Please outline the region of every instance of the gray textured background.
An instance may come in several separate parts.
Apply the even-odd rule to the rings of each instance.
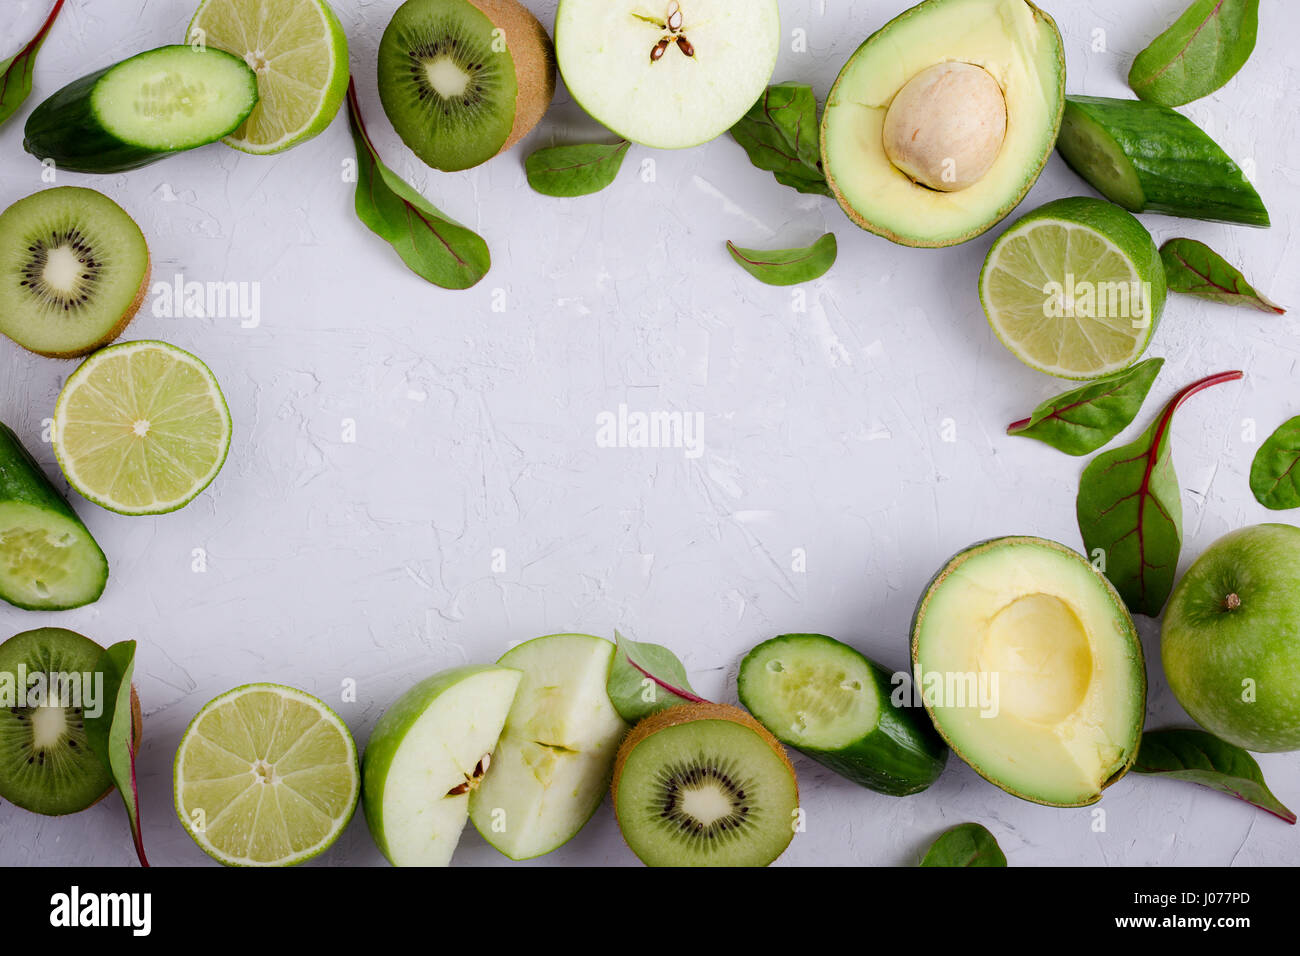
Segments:
[[[337,707],[362,744],[384,707],[415,680],[446,666],[494,659],[513,641],[562,630],[625,634],[675,648],[701,694],[734,701],[734,666],[749,646],[778,632],[821,631],[851,642],[891,667],[905,666],[907,624],[920,588],[948,555],[977,539],[1016,532],[1049,536],[1079,547],[1073,501],[1081,462],[1001,430],[1064,385],[1021,366],[990,334],[975,293],[978,268],[997,230],[954,250],[901,249],[856,229],[831,200],[797,195],[754,168],[730,139],[675,154],[634,147],[615,186],[599,196],[562,202],[530,192],[520,163],[532,147],[600,133],[561,89],[552,112],[520,148],[465,174],[432,173],[399,143],[377,102],[375,47],[397,0],[337,0],[371,133],[390,166],[490,242],[495,266],[475,290],[450,294],[423,283],[356,220],[342,166],[354,154],[343,115],[321,136],[279,157],[246,156],[217,144],[125,175],[60,177],[107,192],[137,218],[151,243],[156,280],[260,282],[262,323],[154,316],[148,303],[125,337],[165,339],[200,355],[221,380],[234,417],[235,437],[225,471],[195,503],[173,516],[128,519],[73,500],[112,561],[109,587],[96,606],[54,615],[0,609],[0,633],[57,623],[101,641],[139,640],[138,683],[147,716],[140,770],[147,846],[156,864],[208,864],[177,822],[170,799],[172,755],[186,724],[206,700],[242,682],[275,679],[315,693]],[[929,792],[903,800],[872,794],[796,756],[809,824],[780,862],[912,865],[938,830],[969,819],[991,827],[1014,864],[1300,864],[1294,829],[1209,790],[1130,775],[1105,796],[1106,832],[1094,832],[1092,811],[1040,808],[1000,792],[956,759]],[[1187,511],[1184,566],[1224,531],[1273,517],[1254,502],[1245,480],[1257,442],[1300,409],[1295,320],[1172,298],[1150,353],[1169,359],[1133,435],[1176,388],[1208,372],[1243,367],[1248,379],[1201,394],[1179,414],[1172,439]],[[1183,234],[1211,242],[1279,302],[1300,307],[1296,235],[1300,180],[1294,4],[1266,3],[1255,56],[1227,88],[1185,110],[1253,173],[1274,220],[1270,231],[1144,216],[1157,241]],[[183,36],[192,1],[70,0],[41,53],[32,104],[80,74]],[[1184,8],[1182,0],[1049,2],[1066,38],[1070,91],[1122,96],[1131,57]],[[50,820],[0,806],[0,864],[128,864],[135,861],[121,807],[115,798],[74,817]],[[781,0],[785,30],[806,29],[808,53],[783,52],[775,78],[812,82],[820,98],[858,42],[908,3]],[[41,426],[74,363],[37,358],[0,339],[0,413],[57,475]],[[840,260],[797,309],[791,291],[759,285],[729,261],[722,245],[801,246],[829,229],[839,236]],[[702,413],[705,451],[598,448],[595,417],[624,403],[632,410]],[[537,864],[631,864],[607,806],[573,842]],[[21,151],[23,113],[0,131],[0,207],[40,188],[38,163]],[[1149,727],[1187,723],[1159,671],[1157,626],[1142,620],[1151,686]],[[20,45],[44,16],[45,0],[9,0],[0,11],[1,57]],[[359,816],[320,865],[382,863]],[[1088,188],[1055,157],[1020,211]],[[1260,757],[1274,792],[1300,804],[1300,754]],[[456,856],[462,865],[503,862],[471,829]],[[528,0],[549,28],[555,0]],[[346,679],[358,682],[357,703],[339,701]],[[792,571],[792,552],[806,549],[807,573]],[[206,554],[206,572],[193,571],[195,548]]]

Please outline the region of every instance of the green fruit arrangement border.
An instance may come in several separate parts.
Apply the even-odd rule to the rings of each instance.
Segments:
[[[1065,798],[1024,791],[976,755],[952,703],[926,686],[913,702],[897,699],[898,675],[825,635],[781,635],[752,649],[742,664],[737,694],[747,710],[705,701],[691,689],[681,662],[664,646],[573,635],[537,639],[490,667],[436,675],[408,694],[402,734],[436,711],[441,693],[486,673],[520,675],[501,698],[496,731],[454,775],[437,808],[460,820],[434,856],[447,863],[467,819],[512,859],[548,853],[581,829],[611,786],[620,827],[633,851],[650,865],[768,864],[802,828],[794,769],[782,748],[792,747],[869,790],[905,798],[937,780],[951,748],[994,784],[1019,797],[1054,806],[1086,806],[1130,769],[1217,789],[1294,825],[1297,817],[1270,792],[1250,751],[1300,750],[1300,717],[1268,703],[1243,711],[1214,684],[1207,638],[1230,637],[1236,667],[1264,671],[1269,690],[1300,676],[1300,661],[1268,668],[1256,633],[1300,624],[1281,596],[1300,595],[1300,530],[1281,524],[1241,529],[1215,543],[1174,586],[1182,546],[1181,491],[1171,458],[1171,421],[1184,402],[1204,389],[1243,378],[1239,370],[1213,374],[1178,391],[1136,442],[1103,451],[1140,413],[1164,360],[1142,360],[1169,292],[1282,315],[1239,269],[1202,242],[1176,237],[1158,248],[1133,214],[1148,211],[1266,228],[1268,211],[1243,172],[1210,137],[1174,109],[1220,89],[1246,65],[1257,39],[1259,2],[1195,2],[1136,58],[1128,78],[1136,100],[1067,95],[1060,33],[1050,16],[1025,0],[979,0],[988,16],[1005,13],[1035,30],[1048,53],[1026,70],[1056,106],[1037,119],[1039,140],[1010,148],[1007,115],[1024,109],[1025,95],[959,38],[944,40],[943,63],[899,82],[885,116],[882,148],[861,164],[925,215],[944,215],[946,193],[971,189],[989,209],[984,219],[925,233],[897,211],[870,207],[838,145],[854,122],[851,95],[879,76],[879,51],[950,15],[951,0],[925,0],[880,28],[849,58],[822,111],[810,85],[786,81],[751,91],[736,81],[748,110],[720,104],[712,137],[728,131],[754,164],[797,192],[834,197],[854,224],[905,246],[941,246],[970,240],[1003,221],[1037,180],[1053,147],[1105,199],[1060,199],[1012,222],[990,251],[979,291],[992,328],[1025,364],[1085,383],[1046,401],[1006,429],[1074,456],[1097,454],[1081,475],[1076,508],[1085,555],[1041,538],[1010,538],[979,544],[951,559],[920,597],[912,638],[912,679],[924,684],[927,610],[946,601],[958,568],[1012,550],[1080,567],[1124,635],[1137,728],[1088,788]],[[25,149],[57,168],[104,173],[133,169],[221,139],[250,152],[283,150],[321,132],[345,102],[358,162],[355,214],[418,275],[443,289],[469,289],[492,267],[488,246],[386,167],[365,128],[339,22],[323,0],[300,0],[320,13],[335,68],[313,116],[285,144],[262,151],[239,132],[255,122],[257,74],[246,53],[207,48],[198,34],[83,77],[37,106],[27,120]],[[381,101],[400,136],[430,167],[466,169],[508,150],[533,129],[551,104],[557,64],[597,120],[610,108],[574,62],[566,34],[555,47],[543,26],[515,0],[407,0],[379,46]],[[1116,249],[1148,289],[1133,310],[1146,324],[1120,358],[1087,357],[1076,374],[1040,366],[1007,323],[997,270],[1012,241],[1045,242],[1061,227],[1086,231],[1101,249]],[[142,722],[134,686],[135,642],[104,648],[63,629],[45,628],[11,637],[0,651],[33,667],[73,648],[106,683],[108,706],[93,717],[65,706],[58,745],[80,752],[78,789],[54,801],[45,785],[0,778],[0,795],[41,814],[77,812],[116,788],[124,802],[140,862],[146,866],[135,774]],[[493,838],[495,808],[474,809],[479,794],[505,779],[520,731],[549,712],[522,689],[553,665],[549,649],[579,636],[595,659],[595,680],[571,692],[610,711],[600,743],[542,743],[579,783],[582,804],[547,805],[549,832]],[[71,508],[7,427],[0,427],[0,502],[38,511],[38,532],[72,541],[78,586],[63,596],[9,587],[0,596],[17,607],[61,610],[97,601],[107,578],[106,558]],[[487,97],[484,75],[494,69],[502,115],[472,124],[421,112],[428,100],[466,95],[457,78],[427,67],[413,105],[398,81],[417,57],[411,37],[436,13],[455,17],[467,30],[514,37],[501,62],[457,66],[471,92]],[[248,845],[244,856],[217,849],[184,802],[177,757],[177,813],[197,843],[223,863],[298,863],[330,846],[361,801],[379,847],[396,864],[404,852],[382,834],[399,830],[401,800],[385,824],[388,779],[399,762],[401,734],[386,735],[383,774],[371,775],[341,721],[307,694],[281,687],[329,713],[351,748],[331,766],[352,766],[350,792],[328,832],[304,854]],[[102,106],[152,57],[194,77],[225,72],[230,91],[184,137],[161,145]],[[654,146],[663,129],[632,124],[622,139],[539,148],[523,161],[529,185],[541,194],[567,199],[596,193],[614,183],[635,141]],[[690,85],[681,63],[708,63],[712,33],[675,0],[635,29],[652,28],[648,56],[610,83]],[[1203,728],[1145,731],[1145,670],[1131,615],[1159,616],[1166,607],[1163,662],[1175,696]],[[1250,468],[1250,488],[1261,505],[1274,511],[1300,508],[1300,415],[1283,424],[1262,444]],[[725,243],[735,264],[766,285],[793,285],[824,276],[837,262],[837,239],[830,232],[807,248],[764,250]],[[148,289],[147,253],[120,302],[82,343],[33,344],[30,328],[0,328],[20,345],[55,358],[95,355],[123,332]],[[941,835],[922,866],[1006,866],[1008,861],[987,828],[966,822]],[[17,114],[31,90],[36,58],[66,1],[57,0],[36,36],[0,67],[0,124]],[[734,741],[712,765],[681,770],[659,813],[641,817],[650,789],[666,778],[655,762],[723,738]],[[1063,343],[1073,321],[1116,321],[1094,301],[1043,288],[1044,306],[1068,296],[1073,312],[1055,327]],[[787,706],[799,694],[844,702],[854,719]],[[779,47],[777,4],[763,0],[750,15],[771,26],[755,48]],[[42,717],[40,702],[0,712],[11,733]],[[556,34],[591,12],[589,0],[562,0]],[[1252,549],[1276,559],[1272,572],[1248,574]],[[283,783],[261,753],[258,784]],[[11,564],[45,558],[20,541]],[[179,507],[202,491],[224,461],[224,446],[214,468]],[[1031,617],[1012,637],[1023,637],[1048,618]],[[46,754],[32,747],[27,764],[46,765]],[[1018,161],[1008,185],[990,185]],[[1016,706],[1043,707],[1032,694]]]

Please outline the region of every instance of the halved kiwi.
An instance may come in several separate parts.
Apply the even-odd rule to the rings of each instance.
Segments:
[[[379,94],[386,113],[402,140],[429,166],[448,171],[473,168],[509,148],[534,127],[551,103],[555,86],[554,52],[548,33],[530,12],[514,0],[408,0],[397,11],[381,39],[378,57]]]
[[[794,769],[779,742],[748,713],[727,705],[698,702],[658,712],[637,724],[622,744],[616,760],[613,787],[614,808],[625,841],[641,860],[650,866],[765,866],[777,858],[791,842],[797,821],[798,793]]]
[[[31,351],[51,357],[69,358],[87,354],[119,336],[141,305],[149,287],[150,259],[146,241],[138,226],[120,206],[96,190],[61,185],[22,198],[0,214],[0,332]]]
[[[114,790],[113,778],[88,746],[85,728],[85,704],[107,707],[111,702],[94,699],[71,683],[72,674],[82,683],[87,673],[93,675],[104,649],[84,636],[61,628],[42,628],[21,633],[0,644],[0,774],[0,797],[29,811],[49,815],[79,813]],[[133,730],[138,749],[141,728],[140,701],[132,688]],[[60,675],[59,691],[52,691],[51,674]],[[40,704],[33,707],[39,680]]]

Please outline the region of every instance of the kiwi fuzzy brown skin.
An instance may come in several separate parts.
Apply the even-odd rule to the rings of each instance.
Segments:
[[[737,707],[709,702],[701,702],[676,706],[653,714],[636,724],[621,743],[616,759],[611,790],[616,806],[619,785],[626,760],[639,743],[653,734],[668,727],[704,720],[723,720],[742,725],[763,739],[785,764],[795,782],[797,799],[797,774],[782,744],[761,724],[747,712]]]
[[[545,28],[530,11],[515,0],[468,0],[504,32],[508,49],[514,61],[518,86],[512,130],[498,153],[507,151],[536,126],[551,104],[555,91],[557,70],[553,43]],[[517,43],[512,39],[518,36],[533,37],[537,42]]]
[[[135,295],[117,323],[95,342],[81,349],[64,352],[55,352],[33,349],[20,343],[16,343],[27,350],[43,357],[59,359],[74,359],[86,356],[115,341],[126,329],[142,305],[149,291],[152,267],[151,253],[148,256],[140,285]]]

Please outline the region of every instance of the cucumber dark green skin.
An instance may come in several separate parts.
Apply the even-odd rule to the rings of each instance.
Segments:
[[[52,160],[57,168],[84,173],[115,173],[139,168],[183,150],[154,150],[123,141],[106,129],[92,108],[92,94],[98,80],[121,63],[115,63],[75,81],[54,93],[34,109],[24,126],[24,149],[41,161]],[[209,142],[215,141],[237,129],[246,117],[246,112],[234,125],[213,135]],[[223,51],[209,49],[203,55],[228,57],[242,63],[240,59]],[[255,95],[248,111],[257,103]],[[248,70],[255,86],[255,74]]]
[[[1134,212],[1157,212],[1182,217],[1266,227],[1271,223],[1262,199],[1234,161],[1198,125],[1170,108],[1146,101],[1081,96],[1066,97],[1064,120],[1056,147],[1071,168],[1110,199]],[[1080,114],[1101,127],[1130,163],[1144,197],[1137,206],[1110,192],[1073,147],[1073,123]]]
[[[80,602],[76,606],[92,603],[102,594],[108,575],[108,563],[102,551],[73,509],[48,479],[39,465],[22,444],[12,429],[0,421],[0,502],[18,502],[59,516],[73,523],[85,533],[85,540],[97,553],[103,567],[102,579],[98,590],[88,601]],[[16,600],[0,591],[0,599],[14,606],[27,610],[65,609],[46,606],[36,607]]]
[[[861,654],[867,665],[882,704],[876,728],[842,749],[830,751],[795,745],[781,728],[768,728],[780,741],[851,781],[876,792],[894,796],[907,796],[925,790],[938,779],[946,763],[949,750],[922,707],[896,706],[890,698],[895,692],[892,672]],[[740,702],[753,712],[741,685]],[[746,660],[765,645],[760,644],[748,653]]]

